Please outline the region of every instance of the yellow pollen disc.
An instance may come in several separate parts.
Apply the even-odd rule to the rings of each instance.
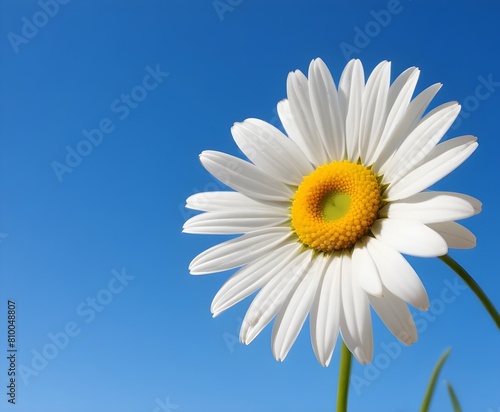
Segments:
[[[304,179],[298,188],[292,201],[291,214],[291,226],[303,244],[319,252],[330,252],[350,248],[368,231],[376,218],[381,205],[380,186],[375,175],[367,168],[361,165],[347,161],[340,161],[322,165]]]

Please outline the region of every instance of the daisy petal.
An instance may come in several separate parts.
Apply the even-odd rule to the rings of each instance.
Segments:
[[[280,361],[284,360],[300,332],[312,305],[318,286],[320,280],[324,271],[326,260],[322,257],[318,257],[314,261],[309,271],[296,288],[289,296],[280,310],[274,323],[272,335],[272,350],[276,360]]]
[[[458,193],[433,191],[418,193],[404,199],[389,203],[380,210],[379,216],[395,219],[402,219],[417,220],[423,223],[429,223],[444,222],[452,220],[457,220],[469,217],[478,213],[481,211],[481,202],[470,196]]]
[[[252,230],[269,227],[278,227],[289,220],[285,210],[273,213],[272,209],[266,210],[257,209],[253,210],[240,209],[240,210],[221,211],[204,213],[195,216],[186,221],[183,226],[183,233],[200,234],[240,234],[248,232]]]
[[[293,195],[293,191],[283,183],[277,180],[254,165],[238,158],[224,153],[212,151],[204,151],[200,156],[200,160],[205,168],[215,177],[221,182],[247,196],[255,199],[267,201],[288,201]]]
[[[386,146],[387,142],[391,140],[391,137],[396,129],[400,124],[405,115],[418,80],[420,71],[417,68],[413,67],[408,69],[399,76],[390,87],[388,97],[387,107],[389,111],[383,132],[377,144],[369,152],[365,163],[370,165],[374,163]]]
[[[333,79],[328,69],[323,61],[319,58],[312,61],[309,68],[309,91],[312,110],[322,141],[328,155],[329,160],[342,160],[345,156],[345,151],[344,124],[341,118],[337,90]]]
[[[451,102],[442,105],[430,112],[407,137],[395,154],[389,161],[387,166],[384,171],[384,180],[390,182],[394,182],[405,176],[408,172],[412,170],[416,164],[426,157],[444,135],[456,118],[460,110],[460,105],[455,102]]]
[[[427,310],[429,306],[429,302],[427,294],[423,285],[419,278],[411,266],[402,255],[391,247],[374,238],[368,238],[367,245],[370,253],[376,265],[384,285],[389,291],[418,309]]]
[[[234,239],[221,243],[206,250],[193,259],[189,267],[191,275],[205,274],[228,270],[242,266],[264,255],[291,236],[289,228],[281,228],[269,228],[257,230],[251,232]]]
[[[405,126],[403,130],[407,133],[404,134],[407,134],[413,130],[421,120],[421,117],[428,107],[430,103],[442,86],[442,83],[437,83],[430,86],[424,90],[411,101],[409,105],[405,116],[402,122],[402,126]]]
[[[393,219],[377,219],[372,226],[371,230],[375,237],[387,245],[402,253],[414,256],[429,257],[444,256],[448,251],[447,243],[441,236],[421,222],[415,220]]]
[[[391,112],[388,117],[388,122],[390,121],[396,125],[399,124],[399,120],[403,117],[408,107],[420,74],[420,70],[416,67],[410,67],[400,74],[392,84],[389,90],[387,105]]]
[[[334,255],[327,260],[325,269],[311,309],[310,321],[311,337],[314,352],[321,365],[327,366],[330,362],[337,339],[339,330],[340,313],[342,309],[341,294],[341,258]]]
[[[381,134],[385,125],[387,114],[387,101],[390,84],[390,70],[391,66],[390,62],[384,61],[377,65],[369,77],[363,94],[361,118],[359,138],[359,151],[362,164],[368,164],[367,159],[379,142]]]
[[[413,130],[420,120],[422,115],[442,85],[438,83],[431,86],[426,89],[414,98],[410,103],[404,115],[392,132],[385,137],[383,143],[375,154],[374,156],[376,169],[382,174],[385,172],[385,166],[387,165],[387,161],[396,151],[409,133]]]
[[[293,259],[297,256],[300,251],[301,245],[296,242],[286,243],[283,247],[275,249],[260,259],[256,260],[242,268],[227,280],[215,296],[212,302],[211,311],[214,317],[234,305],[265,285]]]
[[[290,103],[288,99],[284,99],[279,101],[277,105],[277,110],[279,118],[287,135],[300,149],[307,158],[310,163],[314,163],[310,156],[306,142],[301,135],[292,115],[290,107]]]
[[[429,160],[422,164],[393,185],[389,185],[385,193],[386,198],[390,201],[400,200],[415,194],[424,190],[444,177],[460,165],[474,152],[478,145],[473,136],[466,136],[469,137],[468,141],[458,146],[452,148],[436,156],[431,152]],[[437,145],[436,150],[440,150]]]
[[[461,136],[449,139],[437,145],[433,149],[417,166],[421,166],[421,165],[434,159],[442,155],[450,150],[457,148],[463,145],[469,144],[477,141],[477,137],[470,135]]]
[[[248,310],[243,321],[240,333],[240,339],[244,344],[249,344],[273,318],[277,314],[288,295],[294,289],[296,284],[302,280],[309,270],[313,254],[311,250],[300,254],[287,265],[268,282],[257,295]]]
[[[313,167],[296,144],[275,127],[259,119],[248,119],[241,123],[236,123],[231,130],[235,142],[245,155],[257,166],[268,174],[285,183],[298,186],[304,177],[313,171]]]
[[[310,160],[316,165],[327,163],[329,159],[316,125],[312,111],[309,95],[309,88],[307,79],[303,73],[298,70],[289,74],[287,80],[287,93],[291,115],[299,133],[289,137],[295,140]]]
[[[359,135],[359,128],[361,116],[362,99],[364,88],[364,73],[362,63],[358,60],[353,58],[346,66],[341,76],[339,83],[338,98],[342,118],[346,120],[344,128],[346,140],[347,159],[351,161],[357,161],[359,157],[359,149],[358,145]]]
[[[406,304],[399,298],[386,289],[383,297],[368,296],[370,303],[381,319],[394,336],[398,338],[403,344],[410,345],[417,341],[417,332],[414,320]]]
[[[371,318],[368,299],[366,294],[359,286],[352,275],[351,258],[349,253],[345,252],[342,256],[341,289],[342,291],[342,309],[340,320],[340,330],[343,338],[346,345],[360,363],[365,364],[371,362],[373,354],[373,338],[371,324]]]
[[[383,288],[381,280],[377,270],[377,268],[370,255],[366,246],[367,239],[364,238],[356,244],[353,251],[352,260],[352,267],[353,275],[356,279],[357,282],[363,290],[369,294],[377,296],[382,296]]]
[[[440,234],[444,239],[447,243],[449,248],[463,249],[467,249],[472,248],[476,246],[476,238],[474,234],[466,228],[459,224],[455,222],[449,221],[451,222],[444,222],[429,224],[428,226]]]
[[[213,191],[209,192],[201,192],[190,196],[186,201],[186,208],[195,210],[212,212],[215,211],[238,210],[241,208],[246,208],[268,210],[275,213],[283,208],[271,208],[271,206],[266,205],[249,198],[238,192],[228,191]]]

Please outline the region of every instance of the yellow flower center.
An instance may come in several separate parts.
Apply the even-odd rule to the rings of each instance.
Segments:
[[[367,168],[361,165],[347,161],[340,161],[320,166],[313,172],[304,178],[297,190],[292,201],[291,214],[291,226],[303,244],[319,252],[330,252],[350,248],[364,235],[368,232],[376,218],[381,205],[381,188],[376,176]]]

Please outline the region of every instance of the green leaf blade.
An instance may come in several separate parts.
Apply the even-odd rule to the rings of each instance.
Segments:
[[[428,412],[429,408],[435,389],[438,377],[443,367],[446,360],[451,352],[451,348],[448,348],[443,354],[440,358],[435,366],[431,376],[423,402],[421,407],[420,412]]]
[[[454,412],[462,412],[458,399],[454,390],[452,386],[449,382],[446,382],[447,387],[448,391],[453,407]]]

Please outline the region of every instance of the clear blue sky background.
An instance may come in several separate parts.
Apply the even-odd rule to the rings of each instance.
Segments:
[[[237,343],[239,325],[250,298],[213,320],[209,310],[212,298],[229,273],[192,278],[187,268],[191,258],[221,238],[180,234],[183,221],[192,214],[183,209],[185,198],[198,191],[220,189],[198,162],[198,153],[208,148],[240,155],[229,134],[232,123],[253,116],[276,124],[275,104],[285,96],[286,73],[294,69],[306,70],[312,57],[323,57],[337,80],[348,58],[360,57],[368,73],[384,58],[393,62],[393,78],[410,65],[422,70],[417,92],[438,81],[445,84],[431,107],[454,99],[468,104],[463,118],[448,135],[476,134],[481,145],[471,159],[435,187],[470,194],[484,201],[484,212],[465,223],[479,238],[476,249],[451,252],[469,271],[500,307],[498,181],[500,85],[499,36],[500,7],[497,1],[306,1],[220,0],[219,13],[211,0],[84,1],[72,0],[55,8],[52,2],[21,0],[0,1],[0,230],[1,234],[0,349],[0,408],[29,412],[242,411],[334,411],[339,356],[337,351],[329,368],[322,368],[314,358],[307,326],[284,363],[275,362],[270,349],[270,326],[249,347]],[[466,411],[500,411],[500,334],[474,295],[455,281],[455,275],[437,259],[410,259],[427,288],[433,305],[427,317],[415,310],[420,340],[411,348],[402,348],[374,316],[375,351],[373,367],[354,364],[350,411],[417,411],[434,362],[449,345],[454,349],[442,373],[432,411],[452,411],[443,380],[451,381]],[[17,304],[17,408],[7,408],[6,315],[8,298]],[[66,164],[67,150],[92,151],[80,159],[69,156],[73,166],[55,173],[53,163]],[[98,146],[89,146],[83,132],[101,127],[106,132]],[[140,89],[149,70],[164,73],[145,80],[149,90]],[[483,80],[490,83],[488,89],[476,90]],[[120,96],[133,94],[128,107]],[[376,15],[387,19],[378,24]]]

